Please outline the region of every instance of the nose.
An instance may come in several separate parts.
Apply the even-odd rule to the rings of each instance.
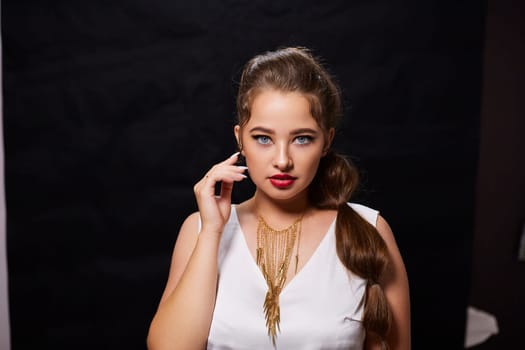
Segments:
[[[276,154],[275,154],[273,162],[274,167],[280,170],[281,171],[289,171],[293,166],[293,162],[291,157],[289,153],[288,145],[286,144],[279,144],[281,145],[276,145],[276,151],[275,149]]]

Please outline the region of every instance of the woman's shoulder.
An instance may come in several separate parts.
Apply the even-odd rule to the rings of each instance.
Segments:
[[[197,211],[195,211],[187,216],[184,221],[183,224],[183,226],[197,228],[200,222],[200,213]]]
[[[200,229],[201,222],[200,221],[200,215],[198,211],[196,211],[187,216],[184,220],[180,228],[178,235],[179,241],[181,237],[196,237]]]

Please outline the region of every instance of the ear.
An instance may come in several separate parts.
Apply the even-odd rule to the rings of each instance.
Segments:
[[[329,129],[326,135],[326,138],[324,147],[322,155],[325,156],[330,148],[331,145],[334,138],[335,133],[335,129],[333,127]]]
[[[234,133],[237,143],[240,153],[243,154],[242,146],[241,133],[241,129],[239,125],[235,125],[234,128]]]

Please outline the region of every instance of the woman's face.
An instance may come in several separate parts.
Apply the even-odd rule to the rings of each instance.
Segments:
[[[334,130],[330,129],[326,136],[311,114],[309,101],[302,94],[295,92],[285,92],[269,89],[259,93],[252,102],[250,120],[241,128],[237,125],[235,129],[235,134],[238,141],[242,146],[243,155],[245,156],[249,175],[259,191],[273,199],[287,201],[297,198],[306,198],[308,187],[315,175],[321,158],[331,143]]]

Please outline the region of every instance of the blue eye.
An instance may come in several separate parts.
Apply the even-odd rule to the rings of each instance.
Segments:
[[[297,136],[294,141],[295,143],[303,145],[304,144],[308,144],[312,142],[313,138],[310,136]]]
[[[265,145],[266,145],[271,143],[271,139],[267,136],[263,135],[256,135],[252,137],[260,144]]]

